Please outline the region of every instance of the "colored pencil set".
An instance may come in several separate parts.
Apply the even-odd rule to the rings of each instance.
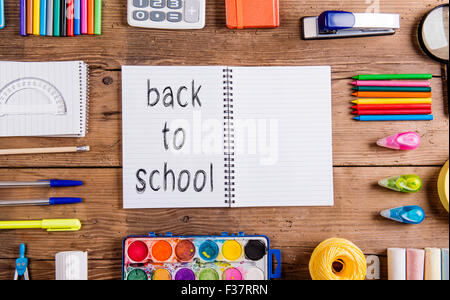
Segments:
[[[102,0],[20,0],[20,34],[23,36],[33,35],[38,36],[53,36],[58,37],[84,35],[101,35],[101,30]]]
[[[397,74],[385,75],[379,74],[377,75],[362,75],[354,76],[355,81],[351,83],[354,86],[352,95],[359,99],[352,101],[353,114],[357,115],[354,119],[360,121],[401,121],[424,120],[433,120],[432,109],[432,94],[431,85],[429,80],[433,76],[430,74]]]

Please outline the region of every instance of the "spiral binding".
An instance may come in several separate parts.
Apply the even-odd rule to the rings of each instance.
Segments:
[[[89,110],[90,106],[89,104],[90,82],[89,66],[85,62],[80,62],[79,65],[80,98],[81,100],[85,99],[85,103],[82,103],[82,108],[80,112],[80,135],[87,134],[89,129]]]
[[[224,157],[225,177],[224,175],[225,183],[225,202],[230,205],[235,203],[235,185],[234,178],[235,170],[234,157],[235,153],[234,138],[234,123],[233,92],[233,70],[229,68],[225,68],[223,71],[223,80],[224,88],[223,86],[224,106]]]

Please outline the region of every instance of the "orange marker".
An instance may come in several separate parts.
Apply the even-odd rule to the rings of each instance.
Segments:
[[[357,91],[359,92],[352,93],[353,96],[365,98],[431,98],[433,93],[429,92],[371,92]]]
[[[32,35],[33,33],[33,0],[27,0],[26,5],[26,31],[27,35]]]
[[[88,0],[88,35],[94,35],[95,27],[95,0]]]

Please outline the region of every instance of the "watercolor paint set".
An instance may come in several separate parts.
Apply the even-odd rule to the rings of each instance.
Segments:
[[[281,250],[270,249],[270,242],[268,237],[261,235],[245,235],[241,232],[237,235],[225,233],[219,236],[174,236],[170,233],[158,236],[154,233],[150,233],[149,236],[128,236],[123,241],[122,279],[127,280],[268,280],[281,277]],[[278,265],[273,270],[273,257]]]

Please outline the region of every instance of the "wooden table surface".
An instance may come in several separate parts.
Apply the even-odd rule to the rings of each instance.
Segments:
[[[415,34],[421,17],[433,7],[446,2],[439,0],[351,0],[335,1],[280,0],[281,27],[273,30],[228,30],[225,25],[225,6],[223,0],[207,0],[207,24],[205,29],[196,31],[169,31],[134,28],[126,24],[126,0],[103,0],[103,35],[96,37],[59,38],[19,36],[19,1],[6,0],[7,27],[0,31],[0,60],[40,61],[61,60],[85,60],[91,67],[91,99],[89,134],[84,138],[0,138],[0,148],[13,148],[91,145],[90,153],[0,157],[0,180],[36,180],[46,178],[63,178],[85,181],[85,186],[60,190],[35,189],[1,190],[0,197],[5,199],[76,195],[84,197],[84,204],[59,207],[26,207],[4,208],[0,209],[0,220],[59,218],[78,218],[84,223],[81,232],[49,233],[39,230],[14,230],[0,231],[0,279],[12,279],[20,242],[26,243],[32,279],[54,279],[54,253],[74,250],[89,251],[89,279],[121,279],[121,240],[128,235],[142,235],[151,232],[201,235],[243,231],[248,234],[264,234],[270,237],[272,248],[282,249],[282,279],[309,279],[308,262],[314,247],[328,237],[341,237],[351,240],[367,254],[379,254],[382,265],[382,278],[386,278],[386,247],[449,247],[449,217],[439,201],[436,185],[439,170],[449,156],[449,121],[444,96],[441,65],[422,54],[417,45]],[[121,65],[153,65],[330,65],[332,69],[333,146],[335,207],[205,209],[156,209],[122,210]],[[434,121],[418,122],[382,122],[366,123],[353,121],[350,114],[350,77],[360,73],[422,73],[432,73]],[[314,16],[327,9],[361,12],[378,3],[381,12],[401,13],[401,29],[393,36],[321,41],[304,41],[300,39],[299,19],[304,16]],[[424,181],[424,189],[416,194],[400,194],[379,187],[375,184],[381,178],[408,173],[418,173]],[[422,145],[416,151],[402,152],[380,148],[374,144],[378,138],[404,131],[416,131],[422,136]],[[427,218],[421,225],[406,225],[387,220],[379,216],[380,210],[403,205],[420,205],[426,210]]]

